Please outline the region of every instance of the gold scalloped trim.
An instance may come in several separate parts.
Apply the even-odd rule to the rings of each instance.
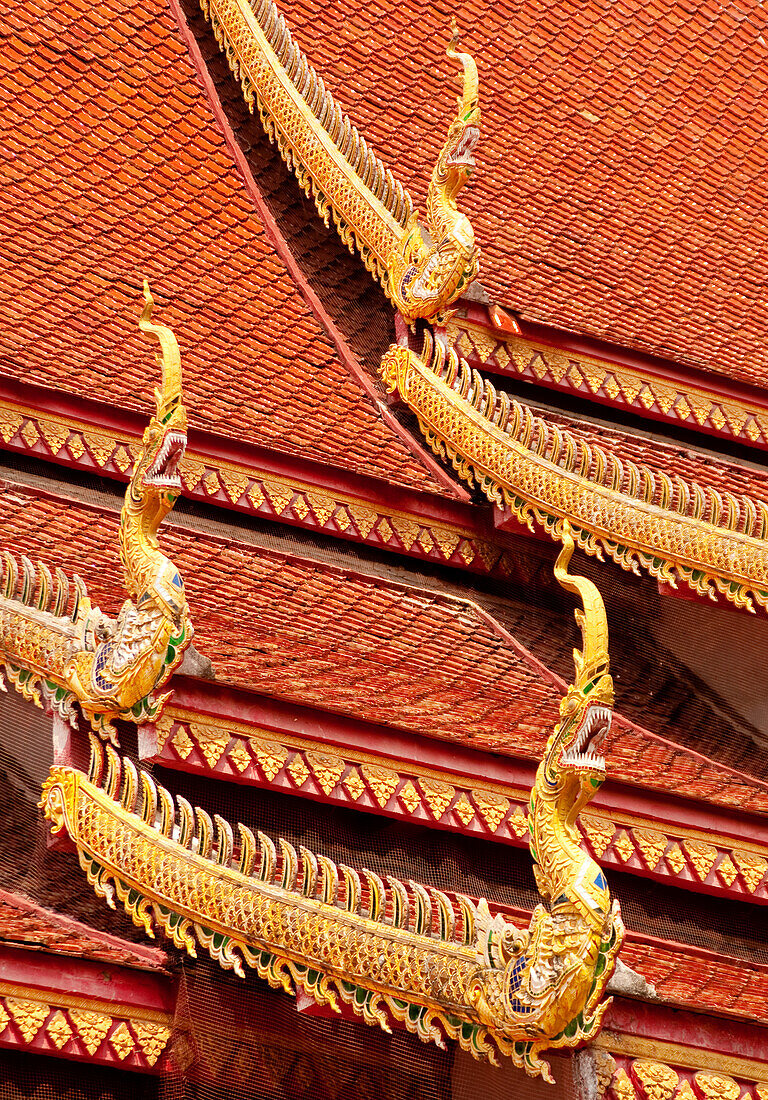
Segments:
[[[397,391],[416,416],[426,439],[435,453],[451,461],[459,476],[471,486],[477,485],[494,504],[507,505],[518,520],[532,529],[535,521],[557,540],[567,519],[581,548],[601,559],[604,552],[625,569],[638,573],[641,566],[653,577],[675,587],[680,579],[697,593],[715,599],[718,591],[741,609],[768,606],[768,505],[760,500],[718,491],[627,461],[573,436],[497,390],[452,349],[448,350],[427,331],[421,356],[394,344],[383,357],[381,371],[389,391]]]

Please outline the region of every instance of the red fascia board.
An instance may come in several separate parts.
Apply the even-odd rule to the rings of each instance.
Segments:
[[[382,479],[355,474],[311,460],[295,457],[192,427],[188,433],[188,449],[203,457],[208,456],[272,475],[292,478],[324,491],[343,493],[369,503],[418,515],[424,518],[481,530],[486,538],[493,536],[493,529],[490,517],[478,523],[478,508],[460,500],[453,501],[391,484]],[[80,422],[98,432],[124,433],[139,441],[142,437],[150,411],[145,414],[100,403],[89,398],[0,376],[0,399],[41,412]],[[70,457],[58,458],[45,454],[46,460],[72,468],[83,468],[84,462]],[[127,482],[129,475],[114,474],[98,469],[99,476]],[[218,507],[226,507],[221,500],[212,500]]]
[[[322,744],[364,752],[376,751],[376,755],[395,761],[413,761],[430,768],[525,788],[531,788],[536,768],[534,763],[467,748],[460,744],[433,739],[389,726],[370,723],[331,712],[177,676],[173,680],[173,705],[198,713],[235,721]]]
[[[321,744],[364,752],[374,749],[377,755],[394,761],[413,762],[435,770],[502,784],[529,791],[535,780],[537,762],[475,749],[460,744],[433,739],[389,726],[368,723],[342,715],[184,677],[176,676],[173,681],[175,706],[200,714],[236,721]],[[609,778],[594,796],[593,805],[655,821],[668,827],[677,826],[721,834],[738,841],[768,844],[768,820],[672,795],[659,794]],[[180,762],[173,762],[177,770],[189,770]],[[647,733],[650,739],[672,744]]]
[[[167,971],[149,972],[93,960],[81,959],[37,950],[33,951],[0,945],[0,973],[3,982],[71,996],[97,999],[113,1007],[116,1012],[123,1006],[172,1014],[175,1008],[176,994],[176,981]]]
[[[728,401],[742,399],[768,411],[768,392],[760,387],[729,379],[719,374],[682,365],[672,360],[647,355],[587,336],[516,318],[521,338],[543,344],[563,353],[589,357],[620,367],[625,367],[666,382],[703,389]],[[463,319],[496,333],[500,342],[512,334],[493,325],[487,306],[461,299],[454,307],[460,309]],[[608,398],[578,390],[579,396],[594,402],[611,406],[617,405]],[[566,382],[558,384],[543,381],[536,384],[565,392],[574,392],[573,387]],[[485,364],[483,369],[489,373],[519,377],[516,372]],[[666,420],[662,415],[647,411],[642,414],[649,419]],[[703,429],[697,429],[703,435],[715,434]]]
[[[687,1045],[704,1051],[726,1054],[737,1054],[741,1057],[768,1064],[768,1030],[758,1025],[694,1013],[686,1009],[678,1009],[614,995],[613,1000],[606,1013],[603,1024],[604,1029],[624,1033],[635,1037]]]

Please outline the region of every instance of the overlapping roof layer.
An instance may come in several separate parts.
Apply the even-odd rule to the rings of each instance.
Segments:
[[[493,297],[531,320],[591,335],[762,385],[768,379],[767,314],[764,289],[768,274],[768,72],[765,65],[765,14],[758,0],[727,3],[629,0],[622,4],[575,0],[469,0],[459,9],[446,1],[406,0],[396,4],[286,0],[281,6],[299,41],[358,126],[423,207],[429,175],[455,101],[452,66],[443,55],[452,15],[459,15],[464,45],[479,61],[483,118],[476,176],[459,201],[472,219],[482,252],[482,280]]]
[[[416,488],[437,490],[431,475],[382,419],[346,369],[264,233],[196,80],[179,32],[162,0],[138,3],[14,0],[4,14],[9,33],[0,60],[6,100],[0,123],[0,185],[4,193],[0,221],[0,292],[5,303],[0,333],[0,368],[4,374],[133,409],[147,410],[155,383],[149,349],[135,326],[143,276],[150,277],[165,322],[175,327],[183,352],[186,399],[193,425],[262,446]]]
[[[558,717],[563,685],[516,642],[500,622],[472,601],[352,572],[310,559],[279,553],[167,523],[161,543],[184,575],[198,649],[210,658],[219,681],[282,700],[498,752],[538,759]],[[7,484],[0,491],[0,519],[7,548],[83,576],[93,600],[108,614],[116,614],[123,600],[117,548],[117,515]],[[768,812],[767,785],[617,720],[607,750],[613,777],[653,788],[762,813]]]
[[[98,932],[86,925],[55,911],[42,908],[23,896],[0,890],[0,946],[17,947],[48,951],[62,956],[79,958],[149,970],[158,970],[164,967],[167,957],[162,949],[131,943],[104,932]]]

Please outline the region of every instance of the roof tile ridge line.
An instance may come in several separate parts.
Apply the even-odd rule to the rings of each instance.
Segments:
[[[668,940],[637,930],[627,929],[627,940],[643,946],[659,949],[675,950],[683,947],[685,955],[693,955],[712,962],[725,960],[739,964],[743,967],[768,977],[768,963],[761,962],[739,955],[730,954],[724,951],[717,951],[694,944],[673,940]]]
[[[355,357],[318,298],[301,273],[300,268],[266,204],[223,111],[197,42],[188,25],[178,0],[169,0],[169,5],[192,63],[193,69],[245,189],[255,206],[265,232],[310,310],[333,344],[342,363],[367,396],[385,423],[428,472],[458,500],[469,502],[471,497],[465,488],[448,474],[443,468],[399,422],[379,395],[372,381]]]
[[[195,538],[210,540],[223,547],[237,546],[275,560],[281,559],[289,563],[308,565],[317,570],[351,580],[356,579],[377,588],[396,590],[405,596],[414,594],[427,597],[434,602],[460,607],[470,606],[474,609],[479,606],[471,598],[418,584],[414,581],[392,579],[325,560],[321,557],[257,544],[237,533],[229,535],[213,529],[203,530],[194,525],[196,517],[173,511],[163,521],[163,530],[174,529],[188,533]],[[58,486],[56,491],[27,480],[12,480],[3,473],[0,477],[0,496],[4,488],[22,491],[57,504],[68,503],[106,517],[119,517],[121,496],[104,500],[93,498],[102,491],[96,490],[87,497],[79,497],[71,485]],[[547,668],[525,649],[510,633],[511,646],[522,656],[548,672]],[[556,682],[556,686],[566,688],[567,684],[549,672]],[[223,527],[227,525],[227,519],[215,519],[214,523]]]
[[[768,792],[768,782],[720,763],[686,746],[678,744],[648,730],[634,722],[620,711],[615,714],[616,721],[623,724],[635,733],[672,751],[686,755],[709,767],[716,767],[753,787],[757,787]],[[472,600],[466,600],[501,638],[534,666],[554,686],[564,693],[569,685],[526,649],[486,608]],[[637,783],[645,790],[644,785]]]
[[[82,931],[102,942],[106,946],[113,947],[121,950],[127,954],[135,954],[140,960],[143,956],[146,962],[155,964],[153,968],[165,970],[169,960],[167,953],[160,948],[122,939],[118,936],[90,926],[56,910],[48,909],[40,905],[32,899],[23,895],[0,889],[0,904],[16,905],[20,903],[35,914],[42,914],[49,917],[56,923],[67,931],[78,932]],[[2,940],[7,944],[18,945],[21,941]],[[126,965],[110,960],[111,965]],[[78,956],[86,959],[90,956]]]

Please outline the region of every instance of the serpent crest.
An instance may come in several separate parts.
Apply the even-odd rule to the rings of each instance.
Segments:
[[[41,804],[55,832],[67,831],[77,847],[80,862],[96,892],[111,904],[121,901],[135,922],[153,935],[156,926],[193,955],[199,943],[224,967],[243,974],[245,963],[277,988],[301,988],[318,1002],[338,1009],[339,997],[367,1021],[389,1030],[392,1017],[423,1038],[442,1044],[448,1035],[477,1057],[508,1056],[530,1074],[551,1078],[543,1050],[578,1045],[597,1034],[608,1002],[601,998],[624,935],[617,902],[612,904],[602,870],[580,847],[574,821],[604,778],[605,765],[599,751],[611,720],[613,693],[608,667],[606,618],[600,594],[590,581],[567,572],[574,544],[566,524],[555,574],[562,585],[580,597],[584,608],[576,613],[583,636],[583,649],[575,651],[576,677],[561,705],[561,719],[548,742],[531,797],[529,831],[541,899],[526,930],[486,903],[413,882],[341,865],[280,838],[278,843],[240,823],[236,832],[226,820],[176,798],[107,745],[104,751],[94,737],[90,776],[70,767],[54,767],[44,786]]]
[[[125,495],[120,518],[119,544],[128,596],[115,621],[94,607],[82,581],[76,575],[71,583],[60,568],[55,572],[22,556],[19,564],[9,552],[4,553],[2,591],[0,595],[0,657],[10,680],[27,698],[41,706],[43,699],[74,723],[76,702],[100,734],[115,741],[114,719],[120,717],[138,722],[157,718],[167,696],[155,696],[180,662],[193,634],[183,582],[175,565],[159,548],[157,530],[179,495],[181,484],[177,469],[186,447],[186,413],[182,400],[180,354],[172,330],[152,322],[153,299],[145,281],[145,304],[139,322],[140,330],[160,343],[161,387],[155,391],[156,410],[143,435],[142,448]]]

